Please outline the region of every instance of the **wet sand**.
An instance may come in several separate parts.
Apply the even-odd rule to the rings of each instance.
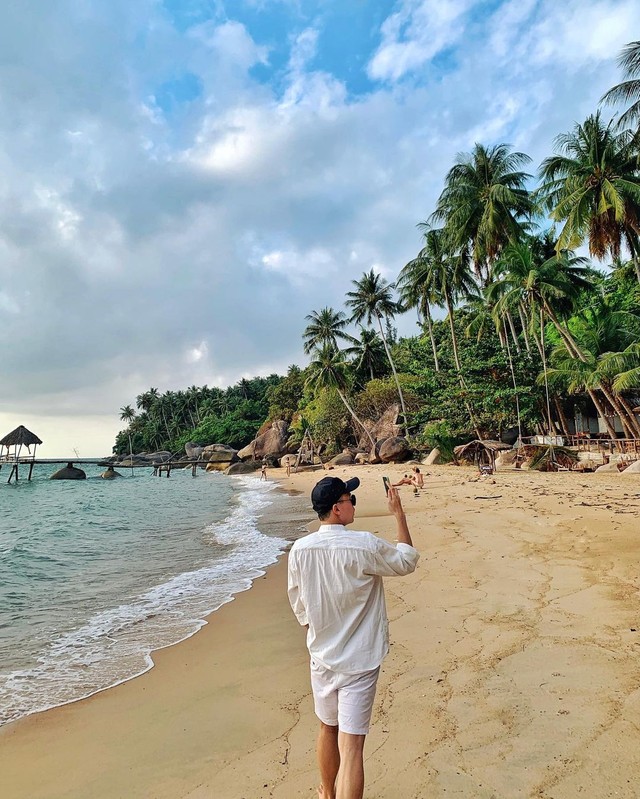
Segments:
[[[638,562],[640,553],[640,479],[639,475],[506,472],[480,479],[471,469],[427,467],[426,487],[416,498],[409,488],[401,490],[414,540],[423,555],[415,575],[386,581],[392,648],[383,668],[366,755],[368,799],[495,798],[637,797],[640,793],[640,627]],[[314,758],[315,722],[309,692],[304,634],[286,601],[286,564],[283,559],[249,590],[211,616],[209,625],[188,641],[155,654],[156,667],[143,676],[89,699],[0,728],[0,794],[8,799],[252,799],[314,797],[317,781]],[[386,512],[380,476],[401,477],[403,467],[336,468],[336,476],[359,475],[362,481],[354,528],[368,529],[393,540],[393,522]],[[284,486],[308,492],[321,473],[285,474],[269,470]]]

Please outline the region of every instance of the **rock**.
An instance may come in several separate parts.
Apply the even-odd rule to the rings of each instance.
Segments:
[[[232,464],[227,460],[215,462],[208,462],[204,471],[210,472],[214,471],[225,472]]]
[[[113,464],[111,465],[100,475],[104,479],[113,479],[118,477],[122,477],[122,475],[114,470]]]
[[[64,467],[55,472],[50,478],[52,480],[79,480],[86,479],[86,473],[82,470],[76,467],[74,467],[72,462],[68,462],[66,467]]]
[[[279,465],[285,469],[288,464],[291,468],[295,466],[298,456],[295,454],[288,454],[279,459]]]
[[[146,459],[150,463],[166,462],[172,459],[172,453],[168,451],[156,451],[158,452],[146,453],[141,456],[134,456],[139,457]]]
[[[604,464],[600,466],[596,469],[596,473],[608,472],[612,472],[616,473],[619,471],[618,468],[617,463],[613,462],[609,462],[611,463]]]
[[[365,421],[364,424],[374,441],[377,441],[400,436],[401,428],[396,422],[400,409],[400,405],[395,403],[388,407],[375,423]],[[363,432],[360,436],[358,444],[359,449],[370,451],[371,443],[368,436]]]
[[[513,465],[517,456],[518,451],[514,449],[510,450],[501,451],[497,457],[495,463],[497,467],[505,466],[509,466]]]
[[[228,467],[224,472],[225,474],[230,475],[252,473],[256,471],[260,466],[256,461],[247,462],[237,461]]]
[[[385,440],[380,447],[378,453],[379,458],[383,463],[396,462],[402,462],[408,459],[411,455],[411,449],[405,438],[401,437],[393,437]]]
[[[423,461],[424,465],[429,466],[437,464],[439,460],[440,456],[440,451],[438,448],[434,448]]]
[[[370,462],[370,457],[367,453],[363,452],[358,452],[354,458],[354,462],[358,464],[366,464]]]
[[[289,424],[285,421],[281,420],[274,420],[268,424],[267,430],[259,435],[248,445],[238,452],[238,457],[242,460],[252,459],[253,460],[260,460],[264,458],[281,458],[287,451],[287,444]]]
[[[353,456],[350,452],[346,451],[339,454],[329,461],[329,465],[337,466],[340,465],[349,465],[353,464],[354,460]]]
[[[229,451],[214,451],[206,454],[206,458],[203,454],[202,460],[206,460],[210,463],[225,463],[229,464],[239,460],[238,456],[235,450]]]
[[[625,470],[624,473],[627,474],[636,474],[640,473],[640,460],[632,462]]]
[[[226,444],[214,444],[216,443],[205,446],[202,450],[202,455],[204,459],[214,453],[226,453],[230,455],[235,455],[238,451]]]
[[[185,452],[188,457],[193,459],[198,460],[202,454],[204,448],[192,442],[187,442],[185,445]]]

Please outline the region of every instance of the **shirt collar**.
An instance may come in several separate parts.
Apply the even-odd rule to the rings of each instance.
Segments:
[[[346,530],[346,526],[338,524],[321,524],[317,532],[323,533],[334,532],[342,532]]]

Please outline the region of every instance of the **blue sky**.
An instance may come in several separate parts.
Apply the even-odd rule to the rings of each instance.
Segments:
[[[421,245],[416,224],[430,215],[456,153],[505,141],[532,157],[532,172],[551,151],[554,137],[596,110],[601,94],[620,78],[615,57],[640,31],[640,4],[626,0],[503,0],[425,0],[313,2],[302,0],[111,0],[26,1],[0,7],[0,368],[4,379],[0,405],[0,432],[22,422],[40,434],[52,454],[106,452],[119,426],[118,409],[151,385],[165,391],[193,384],[228,385],[243,376],[285,371],[289,363],[305,364],[300,341],[306,313],[328,304],[340,308],[351,281],[373,267],[391,281]],[[397,322],[402,332],[414,332],[416,320],[408,314]]]

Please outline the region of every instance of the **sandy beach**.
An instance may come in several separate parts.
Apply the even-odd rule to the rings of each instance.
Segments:
[[[386,582],[392,646],[383,668],[366,755],[367,799],[488,799],[640,796],[640,618],[639,605],[640,481],[638,475],[504,472],[480,479],[472,468],[426,467],[426,487],[416,498],[408,487],[401,491],[414,541],[423,555],[415,575]],[[87,699],[0,728],[0,794],[7,799],[283,799],[316,796],[315,725],[309,690],[304,635],[287,604],[286,556],[249,590],[211,616],[208,625],[190,640],[154,654],[155,667],[145,675]],[[401,477],[403,466],[338,467],[333,474],[361,477],[355,526],[393,539],[393,520],[386,512],[381,476]],[[308,493],[319,474],[285,475],[282,470],[269,471],[286,488]]]

